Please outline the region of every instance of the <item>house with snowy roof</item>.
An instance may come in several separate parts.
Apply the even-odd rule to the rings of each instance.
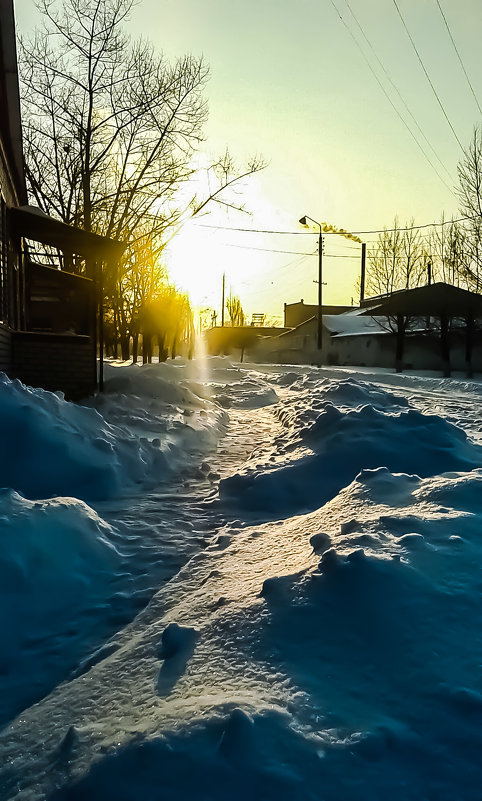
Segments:
[[[102,383],[102,266],[106,261],[118,259],[124,249],[124,244],[70,226],[29,205],[25,180],[13,0],[1,0],[0,5],[0,369],[10,376],[19,378],[26,384],[64,392],[71,399],[87,395]],[[97,353],[100,357],[100,368],[97,364]]]
[[[247,355],[254,360],[291,364],[314,364],[394,368],[398,371],[405,369],[428,369],[442,371],[444,375],[450,375],[451,369],[464,370],[470,375],[475,371],[482,371],[482,295],[443,283],[436,283],[423,287],[395,292],[389,295],[365,299],[360,308],[352,308],[339,314],[326,313],[323,306],[322,323],[322,350],[317,348],[318,320],[317,313],[287,331],[258,343],[256,348]]]

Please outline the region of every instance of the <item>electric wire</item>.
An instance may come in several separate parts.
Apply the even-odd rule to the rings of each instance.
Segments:
[[[447,20],[439,0],[436,0],[439,10],[444,22],[451,41],[459,61],[461,67],[463,71],[470,89],[475,101],[480,114],[482,115],[482,109],[480,105],[471,82],[456,44]]]
[[[316,256],[318,255],[317,251],[309,253],[278,249],[263,248],[254,246],[247,246],[234,243],[220,243],[221,246],[230,247],[248,250],[265,252],[276,253],[290,254],[306,256]],[[358,259],[358,256],[353,256],[337,254],[328,254],[324,253],[322,257],[354,259]]]
[[[453,195],[453,189],[440,174],[416,136],[399,110],[392,100],[360,44],[337,7],[334,0],[330,0],[332,5],[344,26],[355,43],[363,58],[386,98],[422,153],[424,157],[436,174],[439,179]]]
[[[439,222],[433,222],[417,225],[393,228],[387,228],[367,230],[352,230],[347,233],[357,235],[365,235],[399,231],[401,232],[424,229],[432,227],[442,227],[450,224],[475,220],[480,220],[480,215],[473,216],[464,216],[459,218],[446,220]],[[221,226],[209,224],[199,224],[195,223],[196,227],[202,227],[211,229],[250,233],[254,233],[284,235],[296,235],[319,236],[318,232],[312,231],[284,231],[272,229],[257,229],[228,226]],[[334,231],[321,233],[323,237],[336,235],[343,236]]]
[[[260,247],[240,245],[235,243],[219,243],[221,246],[238,248],[242,249],[276,253],[290,254],[297,255],[308,256],[317,255],[316,252],[309,253],[297,251],[286,250],[282,249],[260,248]]]
[[[409,38],[416,55],[436,99],[451,130],[462,151],[464,149],[461,142],[438,94],[430,77],[411,34],[407,26],[404,18],[400,10],[397,0],[393,0],[396,9],[403,26]]]
[[[417,119],[411,110],[383,63],[354,12],[350,4],[349,0],[345,0],[345,3],[358,28],[384,74],[396,93],[407,112],[421,135],[442,168],[451,182],[453,179],[448,170],[445,164],[441,159],[421,127]]]

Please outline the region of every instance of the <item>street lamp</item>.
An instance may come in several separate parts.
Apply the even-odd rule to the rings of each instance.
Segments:
[[[318,309],[317,332],[317,347],[320,352],[322,349],[322,260],[323,246],[322,227],[320,223],[307,215],[306,215],[299,219],[299,222],[302,226],[308,226],[307,220],[309,220],[319,227],[318,254],[319,258],[318,271]]]

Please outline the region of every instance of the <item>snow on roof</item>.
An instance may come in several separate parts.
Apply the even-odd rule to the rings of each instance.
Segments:
[[[331,315],[323,314],[323,326],[333,337],[340,336],[345,336],[374,334],[386,334],[386,327],[383,323],[384,318],[378,318],[380,322],[375,318],[367,316],[363,316],[363,309],[356,308],[341,314]],[[317,322],[317,316],[314,315],[297,326],[284,332],[280,337],[289,337],[294,334],[302,332],[304,328],[310,328]]]
[[[323,315],[323,325],[335,336],[357,335],[364,334],[376,334],[385,333],[385,328],[375,318],[368,316],[363,316],[363,309],[356,308],[338,315]]]

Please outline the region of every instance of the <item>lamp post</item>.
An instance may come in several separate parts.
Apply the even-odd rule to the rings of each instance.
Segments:
[[[320,352],[322,349],[322,260],[323,246],[322,227],[320,223],[307,215],[306,215],[299,219],[300,225],[307,226],[307,220],[309,220],[319,227],[318,254],[319,258],[318,262],[318,309],[317,332],[317,347]]]

